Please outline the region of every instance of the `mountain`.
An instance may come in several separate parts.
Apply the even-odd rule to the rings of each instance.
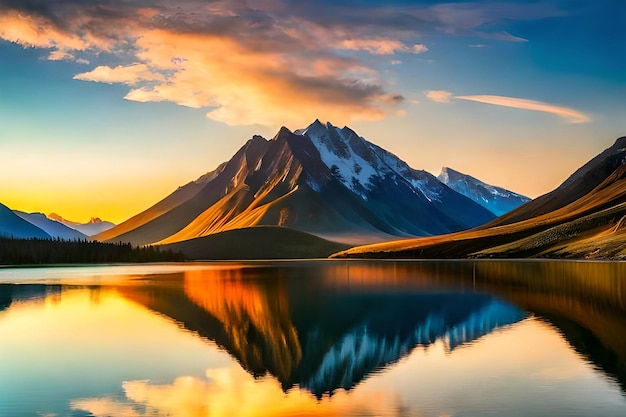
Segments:
[[[126,241],[140,245],[155,243],[168,244],[197,238],[224,231],[265,225],[289,227],[337,242],[358,243],[448,233],[484,224],[495,217],[491,212],[441,183],[431,174],[411,168],[396,156],[365,140],[348,127],[340,128],[316,121],[307,128],[292,132],[283,126],[271,141],[255,135],[232,158],[201,178],[182,187],[154,206],[112,229],[92,238],[105,241]]]
[[[49,239],[51,236],[43,230],[18,216],[10,209],[0,203],[0,236],[19,238],[34,238]]]
[[[41,229],[54,238],[60,238],[66,240],[83,240],[88,237],[84,234],[57,221],[49,219],[42,213],[27,213],[17,210],[12,211],[20,217],[25,220]]]
[[[616,140],[614,144],[592,159],[576,171],[558,187],[554,190],[511,212],[489,223],[486,227],[508,224],[539,216],[561,208],[586,195],[603,182],[618,168],[626,162],[626,135]]]
[[[202,260],[253,259],[286,259],[325,258],[338,251],[348,249],[348,245],[329,241],[308,233],[284,227],[272,226],[260,226],[256,227],[229,230],[202,237],[160,246],[162,250],[170,250],[181,253],[188,259]]]
[[[334,255],[338,257],[409,257],[432,258],[493,257],[553,257],[626,259],[626,137],[621,137],[613,145],[579,169],[555,190],[483,226],[468,231],[427,238],[413,239],[359,247]]]
[[[469,198],[489,210],[497,216],[501,216],[522,205],[530,201],[531,199],[503,188],[487,184],[469,175],[464,174],[447,167],[443,167],[441,172],[437,178],[442,182],[454,190]]]
[[[66,226],[79,232],[87,237],[95,235],[106,231],[114,227],[116,224],[106,221],[104,221],[99,218],[95,217],[90,219],[89,223],[80,223],[65,219],[61,216],[55,213],[48,214],[48,219],[61,223]]]

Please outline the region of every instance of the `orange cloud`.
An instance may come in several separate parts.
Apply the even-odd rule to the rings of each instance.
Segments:
[[[536,111],[554,114],[566,119],[571,123],[586,123],[592,121],[588,115],[574,109],[557,105],[549,104],[537,101],[511,97],[488,95],[476,95],[474,96],[456,96],[457,99],[472,101],[482,103],[519,109]]]
[[[127,99],[141,102],[154,101],[168,101],[194,108],[215,107],[206,114],[209,118],[233,125],[258,123],[270,125],[283,124],[298,125],[319,117],[323,119],[379,119],[389,112],[387,108],[397,104],[397,95],[386,94],[372,78],[376,74],[356,61],[330,56],[314,57],[302,57],[277,51],[251,48],[232,38],[209,34],[175,33],[163,30],[145,30],[136,44],[140,49],[136,56],[151,68],[170,73],[164,82],[131,90],[127,95]],[[146,77],[143,81],[152,81]],[[370,83],[364,82],[369,77]]]
[[[71,61],[75,59],[74,55],[62,50],[53,50],[48,56],[48,60],[55,61]]]
[[[89,47],[89,43],[77,35],[60,31],[44,19],[39,17],[26,15],[13,11],[0,10],[0,38],[26,47],[49,48],[57,48],[69,50],[84,50]]]
[[[152,72],[145,64],[134,64],[127,66],[118,66],[114,68],[106,66],[97,66],[94,70],[74,76],[74,79],[79,80],[106,83],[110,84],[117,83],[121,83],[130,85],[134,85],[143,81],[165,81],[164,75]]]
[[[354,50],[363,50],[371,53],[375,55],[392,55],[399,52],[412,53],[417,54],[427,52],[428,48],[422,44],[416,44],[411,47],[400,41],[395,39],[346,39],[339,42],[338,47],[343,49]]]
[[[148,8],[117,1],[89,6],[77,1],[69,1],[67,5],[53,5],[46,9],[24,6],[0,6],[0,38],[31,47],[50,49],[48,59],[87,62],[84,55],[106,51],[118,57],[116,65],[104,64],[73,77],[78,80],[133,86],[124,98],[140,102],[168,101],[184,106],[207,109],[206,117],[229,124],[302,125],[315,118],[338,120],[375,120],[396,113],[402,96],[387,91],[378,71],[353,58],[347,58],[337,53],[340,49],[362,50],[372,54],[421,53],[427,50],[426,46],[389,38],[380,39],[345,29],[326,30],[320,25],[302,18],[292,18],[288,15],[275,17],[273,13],[282,13],[278,2],[259,3],[254,10],[242,3],[215,1],[201,7],[195,2],[163,2]]]

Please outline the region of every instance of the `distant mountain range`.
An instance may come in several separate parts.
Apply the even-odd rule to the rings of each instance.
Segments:
[[[103,241],[126,241],[137,245],[152,244],[173,244],[200,238],[231,230],[261,226],[280,226],[294,229],[333,241],[351,244],[391,240],[416,236],[427,236],[458,231],[478,226],[494,219],[495,215],[486,208],[442,183],[430,173],[412,168],[398,157],[361,137],[348,127],[339,128],[317,120],[306,128],[293,132],[283,127],[272,140],[255,135],[229,160],[195,181],[188,183],[150,208],[115,227],[92,238]]]
[[[441,172],[437,178],[442,182],[454,190],[464,195],[489,210],[497,216],[505,214],[531,200],[530,198],[513,192],[503,188],[487,184],[469,175],[464,174],[447,167],[443,167]]]
[[[43,239],[57,238],[65,240],[83,240],[92,235],[108,229],[116,225],[112,223],[102,221],[97,218],[92,218],[90,222],[86,224],[82,224],[65,220],[56,214],[52,214],[48,217],[42,213],[28,213],[17,210],[12,210],[4,205],[0,204],[0,236],[22,239],[36,238]]]
[[[50,238],[51,236],[40,228],[25,220],[16,214],[10,209],[0,203],[0,236],[19,238]]]
[[[92,236],[110,229],[116,225],[112,222],[104,221],[97,217],[92,217],[89,222],[85,223],[81,223],[65,219],[61,216],[55,213],[48,214],[48,218],[64,225],[70,228],[78,231],[82,234],[88,236]]]
[[[82,240],[87,238],[88,236],[59,222],[50,219],[42,213],[27,213],[17,210],[12,211],[20,217],[25,220],[41,229],[53,238],[60,238],[66,240],[73,240],[77,239]]]
[[[621,137],[613,145],[581,167],[556,189],[484,225],[472,230],[429,238],[415,239],[358,247],[339,254],[336,256],[361,257],[421,257],[425,258],[494,257],[557,257],[626,259],[626,137]]]

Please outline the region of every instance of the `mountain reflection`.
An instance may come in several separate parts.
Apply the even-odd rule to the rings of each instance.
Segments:
[[[258,377],[269,373],[277,379],[285,390],[297,385],[308,390],[318,397],[341,388],[349,390],[370,374],[398,361],[418,346],[426,347],[441,340],[450,352],[499,328],[521,320],[526,316],[521,310],[486,294],[447,289],[432,284],[397,268],[352,268],[351,274],[345,275],[345,266],[320,269],[258,268],[188,271],[180,278],[181,285],[127,286],[118,288],[121,294],[175,320],[201,336],[214,341],[230,353],[248,372]]]
[[[27,285],[0,284],[0,311],[6,310],[8,308],[14,303],[22,301],[39,299],[43,299],[49,296],[61,293],[62,286],[58,285],[33,284]]]
[[[250,370],[256,375],[262,374],[268,369],[281,380],[287,380],[296,370],[302,358],[302,350],[296,328],[292,322],[283,282],[271,281],[260,282],[244,281],[241,269],[227,271],[188,271],[184,277],[184,291],[189,300],[219,320],[230,341],[230,349],[245,368]],[[212,338],[210,334],[205,334],[207,338]]]
[[[477,262],[473,269],[473,283],[476,287],[498,294],[519,306],[542,317],[557,327],[573,348],[606,373],[616,378],[625,393],[626,389],[626,262],[529,262],[525,261],[491,262]]]

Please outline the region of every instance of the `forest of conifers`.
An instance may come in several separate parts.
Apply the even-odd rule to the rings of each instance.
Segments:
[[[140,247],[134,247],[128,243],[106,243],[82,240],[68,241],[57,239],[16,239],[8,237],[0,237],[0,265],[51,264],[76,264],[156,262],[184,261],[183,255],[169,250],[162,251],[157,247],[152,246]]]

